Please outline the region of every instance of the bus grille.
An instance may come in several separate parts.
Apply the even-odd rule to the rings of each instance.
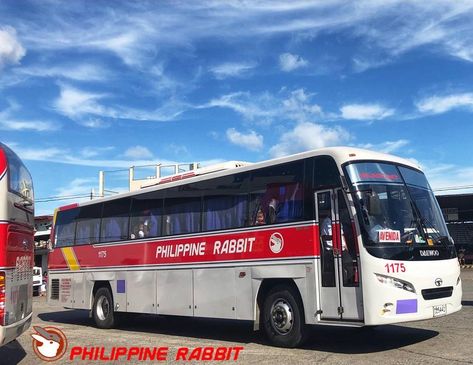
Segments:
[[[426,300],[430,300],[444,298],[452,296],[453,288],[451,285],[450,287],[436,288],[429,289],[425,289],[421,291],[424,299]]]
[[[51,290],[50,299],[57,300],[59,300],[59,279],[52,279],[51,286]]]

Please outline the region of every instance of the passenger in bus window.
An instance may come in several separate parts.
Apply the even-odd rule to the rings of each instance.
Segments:
[[[171,233],[171,219],[170,215],[166,215],[165,217],[164,224],[164,235],[170,235]]]
[[[273,197],[270,202],[268,208],[268,223],[271,224],[276,223],[277,219],[278,201],[275,197]]]
[[[266,223],[265,216],[263,211],[260,207],[260,209],[258,209],[256,216],[255,225],[265,225]]]

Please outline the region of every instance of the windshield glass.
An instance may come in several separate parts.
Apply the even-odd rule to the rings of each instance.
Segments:
[[[451,241],[438,204],[423,173],[413,169],[386,163],[363,162],[347,165],[346,170],[351,183],[351,189],[359,220],[365,246],[381,247],[428,248],[442,246],[451,246]]]

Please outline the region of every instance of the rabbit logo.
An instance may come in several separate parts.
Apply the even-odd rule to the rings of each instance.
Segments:
[[[282,250],[284,245],[284,241],[283,236],[278,232],[276,232],[272,234],[269,241],[269,247],[272,252],[276,254],[280,253]]]
[[[36,332],[31,335],[33,338],[33,349],[35,353],[41,360],[48,361],[55,361],[59,359],[63,356],[66,351],[67,347],[67,339],[62,331],[55,327],[43,327],[35,326],[33,327]]]

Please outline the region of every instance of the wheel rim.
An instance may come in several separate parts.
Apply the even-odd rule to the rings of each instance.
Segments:
[[[107,297],[103,296],[101,296],[98,300],[97,304],[97,308],[96,312],[99,319],[103,321],[107,318],[110,312],[110,303]]]
[[[277,333],[281,335],[285,335],[289,333],[292,328],[294,323],[293,318],[293,309],[289,302],[281,298],[276,300],[271,307],[271,315],[270,320],[272,326]]]

